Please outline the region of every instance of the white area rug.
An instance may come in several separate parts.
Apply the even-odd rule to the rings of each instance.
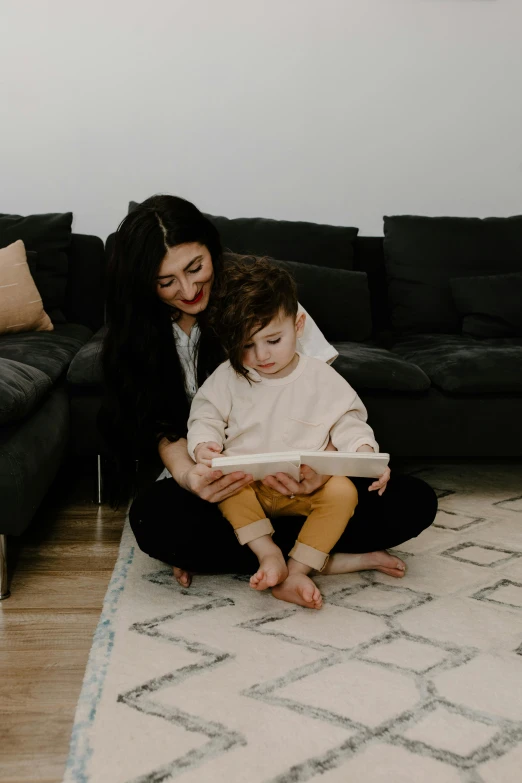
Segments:
[[[409,569],[402,582],[375,572],[317,579],[325,596],[325,608],[317,612],[280,603],[268,593],[253,592],[243,578],[198,576],[188,591],[177,586],[166,567],[138,551],[128,524],[94,641],[77,710],[65,780],[69,783],[155,783],[174,780],[187,783],[294,783],[303,781],[389,783],[519,783],[522,779],[522,483],[520,466],[483,468],[445,466],[416,471],[437,489],[441,506],[434,527],[400,547]]]

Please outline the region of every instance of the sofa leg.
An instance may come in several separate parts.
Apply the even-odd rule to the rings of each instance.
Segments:
[[[7,561],[6,552],[7,537],[3,534],[0,534],[0,600],[6,599],[10,596],[10,592],[8,588]]]
[[[103,496],[103,488],[102,465],[102,458],[99,453],[97,456],[97,499],[98,505],[102,505],[103,499],[102,494]]]

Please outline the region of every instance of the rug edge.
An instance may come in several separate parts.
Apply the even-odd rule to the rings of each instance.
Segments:
[[[76,708],[69,746],[69,750],[62,783],[87,783],[88,779],[87,765],[92,753],[90,742],[90,733],[96,714],[97,707],[102,691],[113,647],[114,632],[113,627],[113,619],[126,582],[129,569],[134,557],[135,543],[127,514],[123,528],[118,555],[104,599],[100,616],[94,634]]]

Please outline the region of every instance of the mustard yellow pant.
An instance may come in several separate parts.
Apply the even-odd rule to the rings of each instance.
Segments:
[[[223,516],[232,524],[239,542],[244,545],[267,534],[271,535],[275,531],[268,517],[305,515],[307,519],[301,529],[297,540],[289,555],[296,560],[317,570],[322,570],[328,561],[329,553],[344,531],[357,506],[358,498],[357,489],[351,480],[345,477],[334,476],[330,478],[321,488],[308,495],[297,495],[291,498],[265,486],[260,482],[255,482],[219,504]]]

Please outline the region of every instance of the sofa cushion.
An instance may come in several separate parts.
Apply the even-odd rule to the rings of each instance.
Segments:
[[[522,393],[522,338],[506,338],[478,340],[462,335],[418,335],[405,338],[394,345],[393,352],[417,365],[430,377],[434,386],[446,392],[458,394],[503,393]]]
[[[73,234],[69,256],[67,285],[64,308],[64,314],[68,323],[85,325],[94,332],[98,330],[104,322],[104,283],[106,259],[104,244],[99,237],[77,234]]]
[[[353,341],[357,342],[369,339],[372,333],[372,322],[367,275],[363,272],[327,268],[314,265],[283,261],[273,261],[278,265],[288,270],[297,283],[299,301],[310,314],[328,340]]]
[[[24,244],[19,240],[5,248],[0,249],[0,334],[12,335],[16,333],[35,331],[49,331],[53,329],[53,325],[42,304],[42,299],[33,279],[28,266]]]
[[[72,212],[58,213],[36,214],[27,216],[0,214],[0,247],[4,247],[20,239],[23,240],[27,249],[39,251],[62,251],[68,249],[71,242]]]
[[[6,358],[38,369],[47,375],[54,383],[67,368],[74,355],[89,338],[92,334],[91,330],[82,325],[70,324],[56,325],[55,331],[49,332],[34,332],[0,336],[0,358]]]
[[[206,214],[219,231],[223,248],[236,253],[269,257],[336,268],[353,269],[354,250],[353,245],[358,233],[357,228],[297,221],[288,221],[254,217],[229,219],[225,217]],[[140,205],[132,200],[129,204],[129,213]]]
[[[518,273],[460,278],[452,278],[450,282],[451,290],[456,307],[462,319],[462,332],[471,336],[479,338],[514,337],[522,337],[522,272]]]
[[[333,345],[339,353],[338,358],[334,361],[332,366],[347,380],[356,391],[365,390],[381,390],[401,392],[418,392],[427,390],[430,386],[430,380],[422,369],[387,350],[367,344],[348,342],[337,342]]]
[[[53,324],[66,323],[64,309],[68,275],[69,261],[66,252],[46,251],[27,251],[27,260],[31,274],[41,296],[43,305]]]
[[[207,215],[219,231],[223,247],[234,252],[268,256],[279,259],[335,268],[352,269],[354,256],[353,244],[358,232],[357,228],[335,226],[304,222],[276,220],[263,218],[242,218],[230,219],[221,216]]]
[[[269,259],[271,263],[288,271],[294,279],[297,285],[299,301],[317,324],[327,339],[331,341],[344,340],[363,341],[371,337],[372,324],[368,283],[366,274],[361,272],[321,267],[315,265]],[[239,259],[254,263],[258,256],[225,253],[224,258]]]
[[[522,216],[506,218],[436,218],[409,216],[384,217],[384,248],[393,326],[397,333],[460,333],[460,319],[450,291],[450,278],[522,271]]]
[[[64,311],[69,262],[68,255],[70,251],[72,238],[72,212],[67,213],[58,213],[38,214],[27,216],[0,214],[0,247],[4,247],[17,240],[23,241],[28,252],[28,262],[33,278],[42,298],[44,308],[54,323],[65,323]]]
[[[56,475],[66,453],[69,439],[69,424],[70,420],[69,401],[65,388],[61,384],[52,388],[46,396],[30,415],[18,422],[0,427],[0,495],[1,501],[0,530],[2,534],[20,535],[29,524]]]
[[[92,338],[81,347],[72,360],[67,375],[67,380],[70,384],[82,386],[101,386],[103,377],[102,373],[101,354],[103,340],[106,333],[106,327],[102,327]]]
[[[50,389],[52,385],[51,379],[43,372],[35,368],[10,359],[0,358],[0,425],[18,420],[29,414]]]

